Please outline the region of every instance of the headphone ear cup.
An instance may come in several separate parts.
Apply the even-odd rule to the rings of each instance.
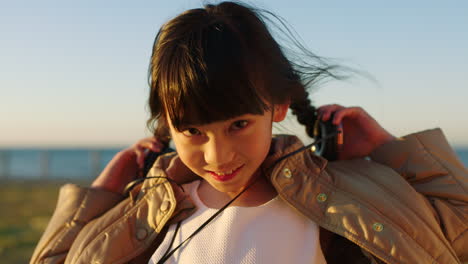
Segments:
[[[315,121],[314,126],[313,132],[314,138],[314,142],[319,142],[315,146],[314,153],[319,156],[323,157],[329,161],[333,161],[337,159],[338,144],[337,140],[337,136],[332,136],[334,137],[327,138],[327,136],[335,134],[336,135],[338,130],[337,126],[333,125],[331,121],[333,118],[331,117],[328,121],[324,122],[318,119]]]
[[[143,176],[147,177],[146,176],[154,164],[156,160],[159,156],[164,154],[167,153],[175,151],[175,150],[169,147],[164,148],[161,152],[157,152],[149,151],[146,155],[145,159],[144,160],[143,172]]]

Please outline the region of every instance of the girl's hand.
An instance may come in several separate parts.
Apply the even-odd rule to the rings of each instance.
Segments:
[[[158,140],[153,137],[149,137],[140,140],[130,147],[117,153],[91,185],[92,188],[98,188],[117,193],[122,193],[126,185],[133,180],[139,177],[143,177],[142,172],[144,164],[144,160],[148,150],[155,152],[162,152],[163,145]]]
[[[334,112],[332,123],[335,125],[342,125],[343,141],[342,148],[338,154],[338,159],[341,160],[366,157],[375,149],[379,146],[395,139],[395,137],[378,124],[376,120],[371,117],[365,110],[360,107],[344,107],[340,105],[333,104],[321,106],[317,109],[319,118],[324,121],[328,121]]]

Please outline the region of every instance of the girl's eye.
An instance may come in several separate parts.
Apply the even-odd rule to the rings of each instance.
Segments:
[[[239,130],[246,127],[248,125],[248,121],[244,120],[238,120],[240,121],[236,121],[231,125],[233,126],[231,126],[233,130]]]
[[[188,137],[192,136],[201,135],[201,133],[198,129],[194,128],[188,128],[181,132],[186,136],[190,136]]]

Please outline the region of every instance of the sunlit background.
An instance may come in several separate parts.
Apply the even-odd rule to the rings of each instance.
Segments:
[[[33,146],[125,146],[148,134],[145,122],[148,116],[146,105],[148,91],[147,78],[148,63],[155,34],[162,23],[186,9],[200,6],[202,1],[20,1],[3,1],[0,5],[0,147]],[[358,77],[345,83],[333,82],[312,94],[313,102],[318,105],[335,102],[347,105],[360,105],[366,109],[389,130],[399,136],[431,127],[442,127],[453,146],[468,146],[468,109],[465,104],[468,99],[468,15],[468,1],[302,1],[249,1],[253,5],[270,10],[284,18],[297,32],[308,47],[317,54],[333,58],[371,74],[376,82]]]
[[[185,10],[202,6],[202,1],[72,1],[11,1],[0,4],[0,90],[0,178],[94,178],[116,152],[143,137],[151,134],[147,127],[148,65],[155,34],[164,22]],[[399,136],[430,128],[441,127],[464,163],[468,165],[468,109],[464,106],[468,98],[468,32],[468,2],[410,1],[377,2],[373,1],[344,2],[308,1],[251,1],[247,3],[259,8],[269,10],[283,18],[306,47],[317,54],[361,72],[342,82],[331,82],[311,90],[311,99],[316,106],[332,103],[338,103],[347,106],[362,106],[393,134]],[[304,130],[292,117],[277,128],[276,132],[298,134],[304,141],[310,141],[304,134]]]

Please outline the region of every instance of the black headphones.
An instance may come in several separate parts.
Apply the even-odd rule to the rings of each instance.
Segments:
[[[343,135],[342,131],[341,126],[337,126],[332,124],[333,114],[328,121],[324,122],[318,119],[314,122],[313,133],[314,142],[318,142],[312,146],[311,149],[316,155],[321,156],[325,158],[330,161],[337,160],[338,156],[338,152],[340,151],[343,144]]]

